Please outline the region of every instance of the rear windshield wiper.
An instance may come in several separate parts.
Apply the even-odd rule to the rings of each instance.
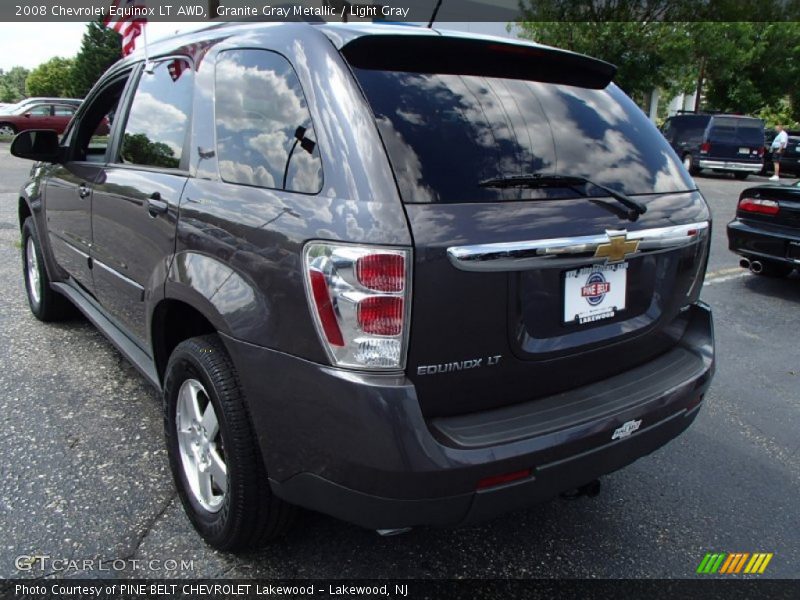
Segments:
[[[492,178],[479,182],[480,187],[500,188],[519,187],[535,188],[540,187],[570,187],[587,184],[600,189],[635,213],[634,219],[646,212],[647,208],[644,204],[624,194],[583,177],[551,174],[532,174],[528,175],[518,175]]]

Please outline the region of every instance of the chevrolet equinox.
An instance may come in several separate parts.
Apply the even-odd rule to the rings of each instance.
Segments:
[[[673,150],[638,107],[612,82],[614,66],[585,56],[535,44],[390,25],[254,23],[212,27],[160,42],[115,64],[91,91],[61,139],[52,131],[24,131],[13,140],[12,154],[37,161],[19,199],[24,279],[31,311],[42,321],[54,321],[78,307],[163,395],[166,442],[175,483],[188,517],[210,545],[230,551],[257,546],[284,532],[297,505],[387,533],[421,525],[453,525],[480,520],[579,488],[665,445],[694,421],[713,374],[714,350],[711,311],[700,300],[712,226],[708,206]],[[109,135],[95,133],[107,118]]]

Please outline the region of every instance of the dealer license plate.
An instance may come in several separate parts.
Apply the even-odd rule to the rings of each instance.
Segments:
[[[627,268],[629,263],[623,262],[609,265],[595,265],[565,272],[564,283],[564,322],[584,324],[612,318],[625,309],[626,301]]]
[[[750,153],[750,149],[746,147],[740,147],[739,150],[739,154],[748,154]]]

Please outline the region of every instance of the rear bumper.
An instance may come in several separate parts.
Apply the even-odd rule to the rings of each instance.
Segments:
[[[421,413],[414,386],[406,377],[365,375],[333,369],[229,339],[225,340],[237,364],[274,492],[287,501],[370,528],[383,529],[428,525],[452,525],[484,519],[541,501],[620,468],[659,448],[687,428],[696,416],[714,371],[714,343],[710,310],[703,305],[693,305],[685,336],[671,352],[651,362],[592,386],[523,405],[460,417],[426,421]],[[480,479],[530,468],[531,476],[517,482],[475,491]],[[627,437],[612,439],[616,431],[630,421],[641,421],[639,429]],[[585,410],[557,410],[573,403],[585,403]]]
[[[751,162],[731,161],[726,160],[704,159],[700,158],[698,161],[699,168],[731,171],[740,171],[756,173],[760,172],[763,167],[763,162],[761,161],[755,163]]]
[[[786,227],[745,222],[735,218],[727,227],[729,249],[735,253],[748,258],[763,258],[780,262],[800,268],[800,231]]]

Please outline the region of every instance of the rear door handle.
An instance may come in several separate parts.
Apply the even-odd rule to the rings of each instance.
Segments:
[[[80,184],[77,191],[80,198],[87,198],[91,193],[91,191],[84,183]]]
[[[161,196],[159,192],[154,192],[147,201],[147,208],[149,213],[153,218],[160,214],[166,214],[169,208],[167,202],[161,199]]]

